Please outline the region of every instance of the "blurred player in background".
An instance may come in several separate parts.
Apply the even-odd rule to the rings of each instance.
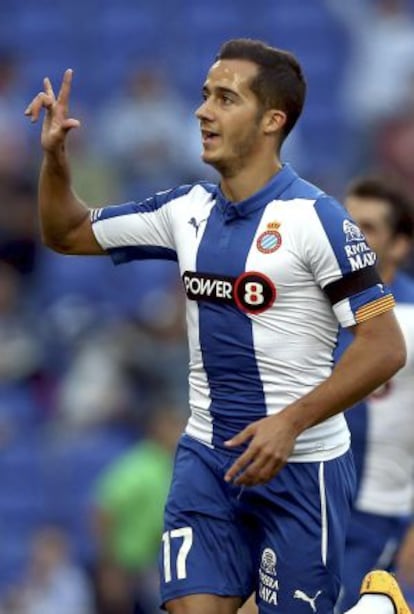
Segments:
[[[134,614],[141,612],[154,614],[158,599],[156,586],[157,580],[156,568],[158,547],[163,525],[163,506],[165,502],[170,482],[173,462],[173,454],[184,425],[183,415],[167,400],[151,408],[147,417],[144,435],[134,446],[106,468],[97,483],[95,502],[95,521],[98,551],[104,573],[108,565],[115,566],[124,577],[135,602]]]
[[[357,598],[361,577],[373,568],[394,569],[398,550],[412,520],[414,493],[414,413],[413,409],[414,389],[414,280],[400,270],[412,248],[414,225],[412,204],[402,192],[386,179],[367,177],[355,181],[349,188],[345,203],[349,212],[364,234],[369,245],[377,253],[377,267],[383,281],[390,287],[397,303],[395,312],[405,337],[408,358],[405,368],[369,396],[365,402],[361,403],[346,414],[351,433],[351,439],[358,476],[358,489],[347,537],[345,561],[343,607],[349,607]],[[342,331],[338,350],[340,356],[352,339],[348,331]],[[404,565],[405,576],[409,569]]]
[[[202,135],[202,159],[220,173],[219,185],[202,182],[158,193],[145,201],[89,210],[72,189],[66,149],[66,134],[80,122],[67,116],[72,72],[67,70],[57,98],[48,79],[25,111],[36,122],[43,107],[46,111],[41,140],[45,155],[40,176],[39,201],[43,238],[48,246],[64,254],[110,254],[116,263],[143,258],[165,258],[178,260],[187,296],[187,319],[190,350],[190,418],[178,448],[171,488],[166,506],[160,565],[162,602],[170,614],[233,614],[255,589],[260,613],[300,614],[309,611],[331,614],[339,593],[346,527],[355,484],[348,429],[342,411],[390,379],[405,363],[405,344],[392,310],[395,301],[375,271],[375,257],[362,234],[342,206],[280,162],[280,147],[302,112],[306,88],[302,70],[294,56],[256,41],[241,39],[225,43],[209,71],[202,90],[203,100],[196,112]],[[389,595],[364,595],[354,611],[392,614],[395,603],[406,608],[391,577],[375,576],[366,580],[362,592],[384,592]],[[333,355],[339,323],[355,332],[353,341],[333,371]]]

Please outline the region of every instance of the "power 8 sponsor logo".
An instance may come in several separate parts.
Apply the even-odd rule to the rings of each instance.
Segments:
[[[183,275],[183,281],[187,297],[191,300],[202,300],[234,305],[244,312],[251,314],[258,314],[270,308],[276,299],[276,288],[272,281],[265,275],[259,272],[246,272],[237,277],[224,276],[186,271]]]
[[[272,306],[276,297],[276,289],[274,284],[268,277],[261,273],[257,272],[246,272],[238,277],[235,281],[234,286],[234,300],[237,306],[243,311],[254,314],[260,313],[266,310]]]

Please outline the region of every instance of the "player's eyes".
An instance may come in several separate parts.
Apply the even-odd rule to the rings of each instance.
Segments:
[[[215,97],[217,101],[221,103],[222,105],[227,106],[233,104],[234,102],[233,98],[229,95],[225,94],[222,94]],[[210,96],[210,94],[204,91],[201,95],[202,102],[206,102]]]

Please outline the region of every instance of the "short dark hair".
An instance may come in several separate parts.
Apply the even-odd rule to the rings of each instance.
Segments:
[[[230,40],[223,44],[215,60],[234,59],[248,60],[258,65],[259,71],[250,84],[251,89],[256,96],[262,109],[279,108],[287,114],[287,120],[282,132],[281,143],[285,139],[296,123],[303,109],[306,93],[306,83],[301,66],[293,54],[287,51],[272,47],[261,41],[241,38]]]
[[[388,203],[390,212],[389,221],[390,227],[394,235],[404,235],[412,240],[414,237],[414,206],[412,202],[404,191],[396,182],[393,178],[387,178],[376,176],[359,177],[351,183],[347,190],[347,196],[353,196],[361,198],[371,198],[380,200]]]

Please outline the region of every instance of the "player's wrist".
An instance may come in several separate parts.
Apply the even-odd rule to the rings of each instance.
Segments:
[[[66,148],[64,143],[60,143],[53,146],[43,148],[43,152],[44,162],[47,167],[52,170],[56,172],[68,171],[68,160],[66,152]]]
[[[302,405],[300,401],[296,401],[281,411],[279,415],[284,418],[285,422],[288,426],[292,435],[292,437],[296,439],[304,430],[311,426],[307,415],[305,409]]]

